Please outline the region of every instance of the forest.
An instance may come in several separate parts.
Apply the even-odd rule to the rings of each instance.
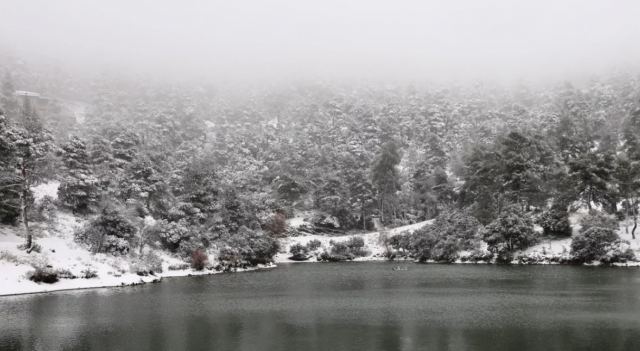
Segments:
[[[247,266],[270,262],[278,251],[278,239],[305,234],[347,234],[396,227],[433,219],[434,223],[409,235],[388,237],[388,258],[403,256],[420,261],[454,262],[460,252],[484,244],[487,248],[481,259],[510,262],[516,252],[547,238],[572,238],[570,262],[624,262],[634,259],[633,251],[620,244],[619,225],[635,240],[640,196],[640,77],[623,74],[590,79],[579,84],[565,83],[540,86],[523,82],[507,86],[483,84],[452,85],[398,85],[305,83],[244,88],[207,85],[169,84],[153,79],[76,78],[20,65],[6,65],[0,81],[0,221],[24,233],[23,251],[39,250],[31,225],[48,220],[57,211],[66,211],[86,220],[86,226],[74,233],[74,239],[92,251],[118,256],[141,256],[149,248],[166,251],[202,267],[211,253],[222,263]],[[352,259],[362,245],[355,240],[334,247],[322,257],[328,260]],[[59,181],[58,196],[35,203],[31,187],[50,181]],[[287,221],[302,212],[309,214],[309,225],[293,229]],[[575,233],[569,220],[572,212],[587,211]],[[308,248],[298,246],[290,252],[301,258]]]

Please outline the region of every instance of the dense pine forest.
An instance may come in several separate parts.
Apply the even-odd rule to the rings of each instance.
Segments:
[[[388,258],[402,256],[424,261],[455,262],[459,252],[486,245],[487,249],[478,259],[511,262],[514,253],[544,239],[573,237],[570,262],[625,262],[635,255],[618,237],[619,227],[635,239],[640,195],[640,77],[624,74],[592,79],[579,85],[565,82],[544,86],[522,83],[508,86],[481,84],[438,86],[308,83],[241,88],[218,85],[171,85],[152,80],[79,79],[18,64],[5,64],[1,78],[0,148],[2,173],[0,181],[0,220],[24,234],[26,252],[39,248],[33,225],[46,221],[58,211],[66,211],[87,221],[74,235],[75,241],[93,252],[138,257],[151,248],[170,252],[202,267],[211,253],[222,263],[249,265],[270,262],[278,250],[278,239],[305,234],[345,234],[392,228],[433,219],[433,224],[410,235],[388,236],[385,244]],[[322,257],[328,260],[351,259],[363,244],[356,241],[338,243]],[[32,187],[49,182],[59,182],[57,196],[34,202]],[[577,211],[587,211],[575,233],[568,218]],[[293,228],[287,222],[301,212],[308,216],[306,225]],[[292,249],[293,256],[304,257],[309,248],[299,245]]]

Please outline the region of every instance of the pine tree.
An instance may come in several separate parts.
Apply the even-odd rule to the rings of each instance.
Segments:
[[[91,168],[86,145],[80,138],[74,137],[61,147],[60,155],[65,169],[65,174],[58,190],[59,198],[63,205],[79,213],[89,213],[95,211],[99,195],[98,182]]]
[[[0,111],[0,222],[4,223],[13,224],[20,215],[20,180],[16,173],[15,166],[17,161],[16,156],[16,147],[15,142],[18,137],[18,133],[10,124]]]
[[[394,199],[395,194],[400,188],[399,179],[399,175],[397,167],[401,160],[401,156],[397,146],[394,142],[388,142],[383,145],[374,161],[372,169],[372,183],[376,189],[378,200],[378,205],[381,217],[381,221],[385,223],[385,207],[390,207],[389,205]]]
[[[627,119],[624,124],[623,142],[622,151],[617,157],[616,178],[618,185],[618,190],[621,196],[624,199],[623,204],[626,218],[633,218],[634,224],[631,233],[634,240],[638,221],[638,208],[640,205],[640,110],[636,110]]]
[[[29,253],[32,249],[33,239],[31,231],[29,227],[29,219],[28,214],[33,201],[31,191],[31,187],[33,183],[42,178],[40,172],[44,167],[47,161],[46,157],[53,147],[52,139],[50,133],[43,128],[35,112],[26,99],[23,111],[22,128],[16,130],[12,135],[12,142],[15,147],[15,159],[16,181],[14,184],[19,190],[21,218],[25,233],[26,241],[24,247]]]

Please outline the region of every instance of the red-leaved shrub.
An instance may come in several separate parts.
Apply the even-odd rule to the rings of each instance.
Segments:
[[[196,270],[203,270],[208,262],[208,257],[205,251],[200,249],[196,249],[198,250],[193,251],[191,257],[191,267]]]

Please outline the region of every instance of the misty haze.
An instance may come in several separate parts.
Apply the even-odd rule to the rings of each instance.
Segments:
[[[640,350],[640,2],[629,0],[455,1],[383,0],[168,1],[0,0],[0,350]]]

